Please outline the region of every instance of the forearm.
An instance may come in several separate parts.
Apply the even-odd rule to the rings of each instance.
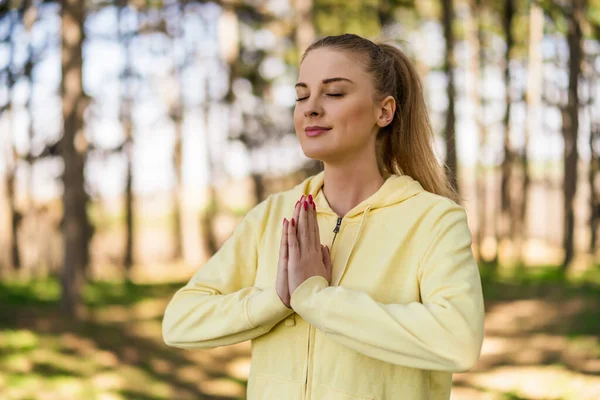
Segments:
[[[294,312],[285,306],[273,288],[262,289],[254,287],[249,287],[227,295],[208,293],[200,289],[184,288],[177,293],[167,307],[162,324],[163,338],[166,344],[175,347],[190,349],[195,348],[211,348],[239,343],[259,336],[268,332],[279,322]]]

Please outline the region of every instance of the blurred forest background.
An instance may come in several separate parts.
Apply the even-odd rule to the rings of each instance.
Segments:
[[[249,368],[249,343],[206,351],[186,352],[168,348],[162,343],[160,325],[163,310],[173,293],[217,250],[246,212],[273,192],[289,189],[322,167],[303,155],[294,133],[292,117],[299,58],[306,47],[320,36],[347,32],[393,40],[414,60],[423,78],[440,160],[446,162],[467,207],[486,297],[486,336],[481,359],[472,373],[455,375],[452,399],[600,399],[600,269],[598,261],[598,223],[600,219],[600,0],[222,0],[218,1],[134,0],[0,0],[0,399],[242,399]]]

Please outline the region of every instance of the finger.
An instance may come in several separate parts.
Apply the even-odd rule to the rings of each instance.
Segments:
[[[298,237],[300,240],[300,251],[307,250],[312,248],[311,237],[313,235],[309,235],[308,218],[308,203],[305,199],[302,204],[300,212],[298,227]]]
[[[316,205],[313,200],[312,195],[309,195],[309,209],[311,217],[311,224],[313,236],[313,242],[316,249],[318,249],[321,245],[319,229],[316,209]],[[312,201],[312,205],[310,204]]]
[[[292,219],[292,223],[288,224],[288,232],[287,236],[288,244],[288,256],[290,259],[294,257],[298,257],[299,253],[299,244],[297,236],[297,224],[295,223],[295,219]]]
[[[302,196],[300,200],[296,203],[296,205],[294,209],[293,217],[296,223],[297,224],[299,220],[301,207],[302,207],[302,202],[304,198],[304,196]],[[301,242],[300,237],[299,240],[299,245]]]
[[[307,229],[309,237],[309,244],[311,248],[316,250],[320,250],[320,243],[317,236],[316,231],[318,229],[316,221],[316,214],[313,205],[314,203],[311,204],[312,196],[309,196],[308,204],[307,217]]]
[[[331,280],[332,274],[332,267],[329,249],[327,246],[322,246],[323,263],[324,263],[328,279]]]
[[[280,252],[279,256],[281,260],[287,260],[288,256],[288,248],[287,244],[288,238],[288,226],[289,222],[284,218],[283,226],[282,231],[282,235],[280,245]]]

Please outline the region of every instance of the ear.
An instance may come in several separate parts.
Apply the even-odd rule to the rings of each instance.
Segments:
[[[388,125],[392,122],[395,113],[396,107],[396,103],[394,97],[390,95],[385,98],[379,103],[379,107],[377,109],[377,116],[376,114],[377,119],[376,124],[381,128],[382,128]]]

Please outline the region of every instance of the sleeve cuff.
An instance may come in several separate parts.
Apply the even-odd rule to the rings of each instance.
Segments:
[[[248,299],[247,304],[246,312],[249,323],[253,328],[258,326],[271,324],[273,325],[282,320],[293,313],[293,310],[285,306],[285,305],[281,300],[274,287],[271,287],[263,289]]]
[[[312,276],[297,287],[292,295],[290,303],[293,309],[305,320],[319,329],[325,330],[325,303],[328,302],[325,289],[331,286],[323,276]]]

